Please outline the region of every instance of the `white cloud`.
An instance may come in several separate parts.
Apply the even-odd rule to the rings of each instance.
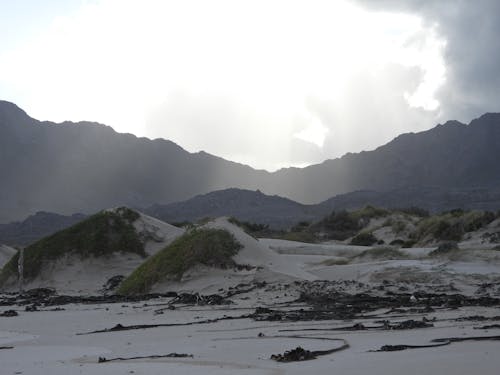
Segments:
[[[293,135],[297,138],[311,143],[321,148],[322,148],[327,134],[330,130],[324,126],[318,118],[312,118],[309,122],[308,127]]]

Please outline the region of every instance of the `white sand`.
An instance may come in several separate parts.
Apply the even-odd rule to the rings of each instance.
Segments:
[[[294,328],[328,328],[349,325],[353,322],[332,321],[290,322],[257,322],[249,319],[224,321],[210,324],[114,332],[80,336],[75,333],[111,327],[118,323],[124,324],[181,323],[200,319],[242,314],[249,310],[225,310],[220,307],[186,307],[156,315],[154,311],[164,300],[148,301],[149,306],[139,303],[99,305],[64,305],[65,311],[20,312],[19,317],[1,318],[0,346],[13,345],[14,349],[0,350],[1,373],[7,375],[20,373],[24,375],[109,374],[265,374],[368,374],[443,374],[464,375],[477,374],[498,375],[500,342],[493,341],[456,343],[446,347],[379,353],[368,352],[384,345],[408,344],[417,345],[428,344],[433,338],[458,337],[500,334],[500,330],[478,331],[472,328],[479,323],[442,320],[435,323],[435,327],[408,331],[306,331],[299,334],[311,338],[258,338],[260,331],[267,336],[287,336],[295,333],[280,330]],[[349,343],[350,349],[305,362],[279,363],[270,360],[270,355],[300,346],[310,350],[321,350],[339,346],[339,342],[320,340],[313,337],[341,338]],[[493,316],[498,312],[493,308],[475,307],[431,313],[427,316],[446,319],[479,314]],[[166,354],[172,352],[193,354],[194,358],[141,359],[122,362],[97,363],[98,356],[109,358]],[[375,325],[374,321],[363,321],[367,325]],[[417,314],[413,319],[422,319]]]
[[[181,282],[158,285],[156,291],[176,290],[197,291],[206,294],[238,284],[261,280],[268,281],[267,287],[232,297],[235,304],[227,306],[185,306],[156,315],[155,310],[166,307],[168,299],[151,300],[146,302],[91,305],[66,305],[64,311],[25,312],[24,306],[0,307],[0,312],[13,308],[19,311],[18,317],[0,317],[0,346],[13,345],[14,349],[0,349],[1,374],[46,374],[55,375],[78,374],[204,374],[335,374],[354,375],[367,373],[376,375],[409,374],[498,375],[500,341],[464,342],[442,347],[380,353],[368,352],[389,344],[424,345],[434,338],[500,335],[500,329],[474,330],[474,326],[491,323],[458,321],[453,318],[476,315],[499,316],[498,307],[463,307],[451,310],[437,310],[429,314],[412,313],[408,316],[390,317],[394,320],[436,318],[435,327],[405,331],[329,331],[328,328],[352,325],[354,321],[260,322],[249,319],[228,320],[207,324],[82,335],[76,333],[112,327],[118,323],[122,325],[189,322],[251,313],[257,305],[278,308],[282,302],[296,300],[301,288],[289,282],[293,280],[357,280],[366,284],[347,284],[345,291],[365,291],[385,279],[413,290],[438,292],[451,283],[462,293],[474,295],[482,283],[492,283],[490,292],[498,298],[500,281],[500,260],[496,251],[472,251],[459,260],[426,258],[429,249],[405,249],[411,259],[393,260],[365,260],[342,266],[326,266],[321,262],[336,256],[355,255],[366,248],[350,248],[343,245],[311,245],[288,241],[256,240],[223,218],[206,225],[229,230],[244,247],[234,259],[239,263],[257,266],[249,271],[221,270],[200,266],[188,271]],[[325,337],[346,339],[350,349],[301,363],[277,363],[269,359],[270,355],[301,346],[309,350],[327,349],[338,346],[339,342],[320,339]],[[96,363],[99,356],[110,358],[168,354],[173,352],[193,354],[194,358],[141,359],[123,362]],[[68,278],[84,283],[96,278],[113,264],[90,265],[93,273],[75,277],[76,268],[66,270]],[[381,318],[375,316],[362,322],[371,327]],[[282,332],[290,328],[299,329],[314,328],[320,331]],[[131,259],[127,264],[122,258],[120,267],[130,266],[141,259]],[[298,334],[310,338],[268,337]],[[86,287],[73,281],[73,290]],[[266,337],[257,337],[262,332]]]
[[[11,258],[13,256],[16,254],[16,250],[13,248],[6,245],[0,245],[0,268],[4,266]]]

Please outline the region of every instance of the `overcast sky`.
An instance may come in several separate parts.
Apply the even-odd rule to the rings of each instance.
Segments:
[[[254,1],[78,0],[19,0],[0,2],[0,98],[15,102],[35,118],[57,122],[87,120],[109,124],[118,131],[149,137],[170,139],[192,152],[201,150],[255,167],[273,170],[288,166],[303,166],[355,152],[376,148],[403,132],[424,130],[450,119],[467,122],[485,112],[499,111],[500,77],[500,1],[490,0],[422,0]]]

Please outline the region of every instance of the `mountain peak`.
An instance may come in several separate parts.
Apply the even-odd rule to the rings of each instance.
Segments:
[[[470,123],[471,126],[484,125],[491,125],[489,126],[496,124],[500,125],[500,113],[491,112],[481,115],[480,117],[473,120]]]
[[[20,123],[22,124],[26,123],[26,120],[31,118],[27,114],[27,113],[15,104],[7,101],[0,100],[0,124],[8,125],[13,123],[16,124]]]

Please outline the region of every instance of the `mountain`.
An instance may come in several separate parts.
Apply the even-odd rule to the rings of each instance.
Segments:
[[[194,221],[202,218],[209,217],[231,216],[243,221],[269,225],[271,228],[281,229],[290,227],[300,221],[308,221],[315,220],[329,212],[330,208],[321,206],[304,205],[283,197],[265,195],[260,190],[254,191],[232,188],[197,196],[185,201],[163,205],[157,204],[142,210],[146,213],[161,220],[168,222]]]
[[[448,189],[483,188],[483,189],[500,188],[500,169],[497,164],[500,157],[500,114],[488,113],[466,125],[453,120],[427,131],[400,135],[391,142],[372,151],[351,154],[302,169],[289,169],[278,171],[273,177],[280,181],[280,194],[302,202],[323,200],[333,196],[360,190],[388,191],[417,186],[429,186]]]
[[[45,212],[38,212],[35,214],[30,216],[22,221],[5,224],[0,224],[0,243],[6,244],[12,246],[25,246],[39,239],[71,226],[85,219],[87,217],[82,214],[75,214],[68,216]]]
[[[396,189],[384,192],[370,191],[358,191],[340,195],[331,198],[319,204],[323,211],[334,210],[352,210],[361,208],[370,205],[378,207],[397,209],[402,208],[417,207],[433,213],[448,211],[459,208],[469,210],[484,210],[495,211],[500,210],[500,188],[471,188],[467,189],[413,186],[413,187]]]
[[[0,222],[18,220],[40,210],[69,214],[76,212],[91,213],[103,208],[122,205],[144,207],[158,202],[167,203],[189,198],[197,194],[234,186],[249,186],[257,188],[262,177],[269,174],[264,171],[256,171],[247,166],[227,161],[203,152],[191,154],[172,142],[161,139],[150,140],[116,132],[108,126],[89,122],[55,124],[50,122],[41,122],[31,118],[21,109],[9,102],[0,102],[0,174],[2,181],[0,185]]]
[[[496,165],[500,157],[500,114],[486,114],[466,125],[453,120],[427,131],[400,135],[391,142],[372,151],[351,154],[304,168],[286,168],[273,173],[258,170],[202,152],[190,153],[168,140],[139,138],[129,134],[119,134],[108,126],[87,122],[54,124],[33,119],[12,103],[0,101],[0,222],[18,220],[40,210],[69,214],[74,212],[93,213],[104,207],[119,206],[145,207],[155,204],[165,204],[185,200],[197,195],[233,187],[261,191],[267,194],[276,194],[304,203],[317,203],[337,195],[362,190],[384,192],[420,186],[447,189],[500,189],[500,168]]]

